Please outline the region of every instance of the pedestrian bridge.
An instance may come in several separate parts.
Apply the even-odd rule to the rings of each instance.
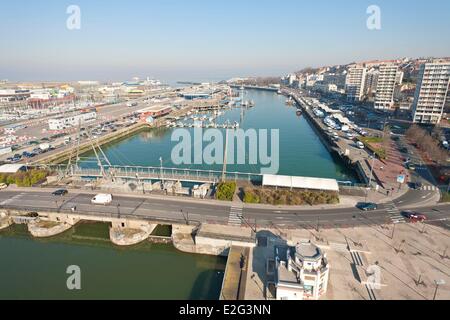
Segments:
[[[51,170],[57,172],[61,175],[90,179],[109,178],[113,180],[118,179],[144,181],[149,180],[172,181],[176,181],[198,183],[210,183],[215,184],[222,180],[223,175],[222,171],[207,170],[180,168],[156,167],[130,166],[109,166],[85,168],[74,165],[34,165],[34,167]],[[225,172],[225,180],[232,181],[262,182],[262,174],[235,172]]]

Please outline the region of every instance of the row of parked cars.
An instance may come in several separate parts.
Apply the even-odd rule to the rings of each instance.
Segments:
[[[36,156],[45,153],[49,151],[54,150],[54,148],[55,147],[49,146],[45,148],[43,148],[39,147],[34,149],[30,152],[29,151],[25,151],[21,154],[16,154],[13,156],[6,159],[7,162],[12,163],[16,163],[24,159],[34,158]]]

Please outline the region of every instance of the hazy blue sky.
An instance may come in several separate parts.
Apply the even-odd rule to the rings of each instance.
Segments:
[[[148,75],[167,80],[221,79],[233,76],[260,75],[278,75],[305,67],[344,63],[365,59],[429,56],[450,56],[450,0],[413,1],[409,0],[318,0],[312,1],[290,0],[103,0],[15,0],[2,2],[0,8],[0,79],[21,80],[66,80],[87,79],[116,80]],[[372,3],[381,7],[382,28],[379,32],[366,29],[366,9]],[[81,30],[70,31],[66,28],[67,6],[75,4],[81,8]]]

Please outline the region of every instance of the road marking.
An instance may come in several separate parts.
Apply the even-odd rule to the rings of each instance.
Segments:
[[[229,225],[237,226],[241,226],[242,225],[243,217],[243,212],[242,214],[243,208],[241,207],[236,207],[232,206],[230,209],[230,212],[228,222]]]
[[[1,202],[0,205],[6,205],[14,201],[20,199],[23,195],[24,197],[25,193],[21,193],[19,194],[18,194],[12,197]]]
[[[389,218],[390,218],[393,224],[406,223],[406,221],[404,217],[400,214],[400,210],[398,209],[394,203],[390,203],[388,208],[387,211],[390,216]]]
[[[439,189],[435,186],[429,185],[424,185],[426,186],[422,186],[420,189],[420,190],[425,191],[436,191]]]
[[[353,251],[351,252],[350,253],[352,258],[355,265],[358,266],[363,266],[363,262],[359,252],[355,252]]]

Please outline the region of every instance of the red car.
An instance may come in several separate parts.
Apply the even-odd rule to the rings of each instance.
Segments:
[[[401,213],[405,218],[409,219],[412,222],[423,222],[428,219],[427,218],[425,215],[415,212],[411,211],[405,211]]]

